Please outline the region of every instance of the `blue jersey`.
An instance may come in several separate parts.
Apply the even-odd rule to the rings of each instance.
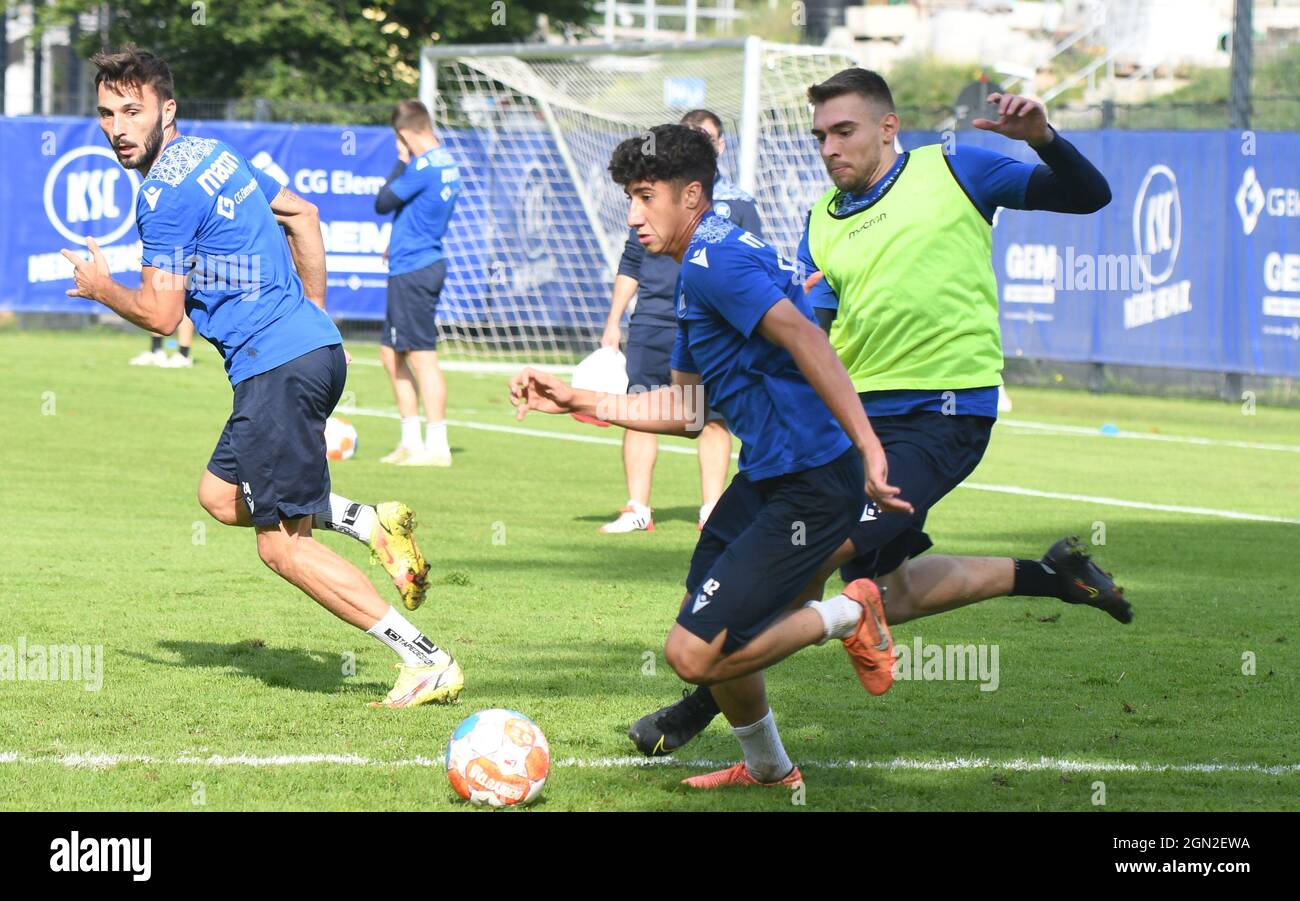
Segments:
[[[636,305],[631,321],[675,327],[674,296],[680,266],[670,256],[648,253],[638,239],[635,229],[630,229],[617,273],[636,279],[638,283]],[[713,188],[713,210],[717,215],[758,236],[762,235],[761,219],[754,198],[741,190],[719,173],[715,177]]]
[[[781,259],[770,246],[724,219],[709,212],[699,224],[684,255],[676,291],[678,329],[670,363],[675,370],[700,374],[710,405],[722,413],[731,431],[742,439],[739,470],[752,481],[815,468],[839,457],[852,443],[819,396],[802,375],[788,351],[768,341],[757,330],[760,320],[777,302],[789,299],[811,322],[814,312],[794,278],[795,267]]]
[[[436,147],[410,161],[401,175],[386,185],[402,203],[395,213],[388,250],[390,275],[398,275],[425,268],[443,258],[442,240],[447,229],[461,184],[459,169],[446,148]]]
[[[1024,209],[1028,179],[1038,164],[1022,162],[988,149],[962,144],[946,157],[954,176],[972,202],[985,218],[991,222],[997,208]],[[945,391],[907,390],[872,392],[863,395],[864,405],[870,416],[902,415],[922,410],[997,418],[998,391],[996,386]],[[907,153],[903,153],[883,177],[861,194],[841,194],[837,213],[849,214],[871,205],[891,186],[906,162]],[[823,278],[808,294],[814,308],[837,309],[839,301],[827,281]],[[798,249],[798,258],[807,273],[816,270],[808,244],[808,231],[806,227]]]
[[[317,348],[343,342],[331,318],[306,298],[284,237],[268,202],[281,188],[273,178],[253,168],[228,144],[210,139],[181,136],[163,148],[140,187],[136,203],[137,225],[143,246],[142,264],[187,277],[185,308],[197,331],[221,352],[231,385],[280,365]]]

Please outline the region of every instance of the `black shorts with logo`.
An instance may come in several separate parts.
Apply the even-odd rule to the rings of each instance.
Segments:
[[[342,394],[346,380],[346,363],[341,343],[320,347],[268,371],[243,380],[235,386],[233,409],[206,468],[223,481],[238,485],[255,525],[275,525],[280,521],[329,512],[330,481],[324,433],[326,421]]]
[[[686,583],[688,596],[676,620],[682,627],[708,643],[726,628],[724,651],[731,652],[754,639],[793,602],[830,555],[849,537],[863,510],[866,499],[863,460],[854,447],[830,462],[801,472],[754,481],[738,473],[719,500],[702,531],[693,555]]]
[[[427,267],[398,275],[390,275],[388,280],[385,321],[381,344],[399,352],[436,350],[437,342],[436,306],[446,275],[446,261],[441,259]]]
[[[993,418],[970,415],[948,415],[935,411],[920,411],[900,416],[871,417],[871,424],[886,453],[890,483],[900,488],[900,496],[912,504],[915,513],[881,515],[875,504],[868,504],[851,537],[858,555],[841,568],[841,576],[846,582],[861,578],[876,578],[894,571],[906,560],[919,555],[934,545],[924,528],[928,510],[970,475],[978,465],[987,447],[994,422]]]

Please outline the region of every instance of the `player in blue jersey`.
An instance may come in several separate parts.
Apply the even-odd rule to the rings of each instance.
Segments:
[[[1100,569],[1076,539],[1060,539],[1039,559],[925,554],[932,544],[925,527],[928,512],[976,468],[987,446],[995,419],[1003,360],[997,319],[997,288],[990,261],[993,216],[998,207],[1082,214],[1095,212],[1110,200],[1104,176],[1048,123],[1042,104],[1014,95],[990,95],[996,118],[975,120],[976,126],[1029,144],[1043,162],[1027,163],[969,144],[923,146],[901,154],[894,149],[899,122],[887,84],[878,74],[853,67],[809,88],[814,134],[833,186],[814,206],[798,254],[802,271],[812,273],[807,294],[858,392],[888,457],[891,478],[914,506],[912,513],[887,515],[872,507],[826,566],[839,567],[846,582],[869,576],[885,590],[886,615],[893,625],[1000,596],[1044,597],[1096,607],[1123,624],[1132,621],[1132,607],[1110,575]],[[637,721],[628,734],[644,754],[670,753],[692,739],[718,712],[706,687]]]
[[[637,303],[628,323],[626,353],[629,392],[650,390],[670,383],[671,353],[676,331],[674,296],[679,264],[668,256],[648,254],[633,229],[629,230],[613,288],[612,304],[600,345],[617,349],[622,341],[621,319],[634,295]],[[658,446],[657,436],[630,430],[624,433],[622,452],[628,500],[617,518],[601,527],[602,533],[624,533],[655,529],[650,501],[651,487]],[[698,524],[701,529],[725,487],[731,452],[731,437],[720,415],[711,410],[706,415],[707,423],[697,439],[701,490]],[[761,220],[754,199],[717,173],[713,188],[714,213],[761,237]],[[695,109],[684,114],[679,123],[700,129],[709,137],[720,160],[725,149],[721,118],[707,109]]]
[[[730,785],[796,785],[803,779],[782,746],[765,694],[763,670],[804,647],[840,638],[866,690],[879,694],[892,680],[893,652],[878,591],[869,579],[854,581],[844,592],[801,608],[796,603],[827,557],[852,533],[868,496],[885,510],[907,512],[912,508],[889,483],[883,452],[842,365],[815,321],[793,267],[755,236],[713,213],[710,197],[717,157],[705,134],[683,125],[662,125],[617,146],[610,163],[611,175],[630,197],[628,223],[649,252],[669,255],[681,264],[675,306],[678,329],[672,356],[672,385],[634,395],[613,396],[575,389],[548,374],[526,369],[511,380],[511,396],[521,419],[528,410],[593,416],[627,428],[663,434],[699,435],[701,399],[717,407],[742,443],[739,470],[701,532],[686,579],[686,595],[665,646],[665,660],[688,682],[710,686],[743,750],[744,760],[729,769],[684,780],[690,787],[710,789]]]
[[[442,243],[461,184],[458,166],[435,135],[428,109],[417,100],[403,100],[397,104],[391,119],[396,136],[398,160],[375,200],[375,213],[394,215],[387,256],[389,270],[386,311],[380,357],[390,378],[401,419],[400,445],[380,461],[402,465],[451,466],[446,420],[447,389],[437,355],[436,305],[447,273]],[[418,401],[424,402],[427,432],[421,440]]]
[[[428,567],[413,540],[413,512],[401,502],[365,505],[331,493],[324,435],[324,422],[343,393],[347,359],[338,330],[325,311],[325,254],[316,208],[252,167],[232,148],[220,141],[182,136],[178,131],[172,76],[163,59],[130,45],[120,52],[94,56],[99,123],[121,164],[144,174],[135,209],[144,255],[139,289],[116,283],[96,242],[89,240],[90,261],[64,250],[74,267],[75,288],[66,293],[100,302],[142,328],[168,335],[187,312],[197,331],[220,351],[234,392],[234,408],[199,483],[198,501],[218,522],[255,529],[258,555],[268,567],[343,620],[375,637],[398,654],[399,679],[385,700],[371,705],[399,707],[454,699],[464,684],[458,664],[381,597],[360,569],[315,540],[312,527],[337,531],[367,544],[392,577],[410,610],[423,602]]]

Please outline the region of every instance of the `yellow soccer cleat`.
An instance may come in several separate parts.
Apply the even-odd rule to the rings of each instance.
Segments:
[[[415,610],[423,603],[427,589],[427,578],[429,566],[414,541],[415,514],[406,504],[399,502],[385,502],[377,505],[375,522],[369,542],[372,554],[372,562],[379,562],[388,572],[400,594],[405,607],[409,610]]]
[[[383,701],[371,701],[368,706],[373,707],[406,708],[428,703],[451,703],[456,700],[464,685],[463,673],[454,659],[449,659],[448,663],[442,665],[414,666],[394,664],[400,672],[395,685]]]

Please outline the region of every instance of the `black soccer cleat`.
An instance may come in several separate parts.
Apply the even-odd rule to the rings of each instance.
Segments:
[[[1092,560],[1088,551],[1074,535],[1060,540],[1053,545],[1041,560],[1043,564],[1057,573],[1062,589],[1062,599],[1068,603],[1089,605],[1104,611],[1123,624],[1129,624],[1133,618],[1132,607],[1125,597],[1123,589],[1115,584],[1111,574],[1100,569]]]
[[[668,755],[691,741],[710,724],[719,711],[716,703],[706,688],[698,688],[693,692],[684,689],[682,699],[643,717],[631,726],[627,734],[641,753],[649,757]]]

